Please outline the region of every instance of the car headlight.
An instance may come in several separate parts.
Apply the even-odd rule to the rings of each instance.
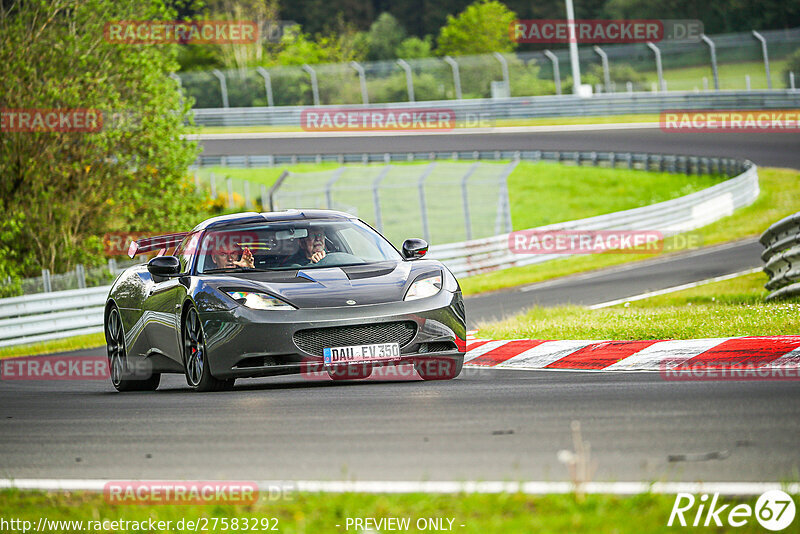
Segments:
[[[438,293],[442,287],[442,273],[440,272],[435,274],[429,274],[423,275],[414,281],[409,288],[404,299],[406,301],[429,297]]]
[[[225,293],[238,303],[252,309],[261,310],[295,310],[295,307],[283,301],[265,293],[246,291],[238,291],[226,290]]]

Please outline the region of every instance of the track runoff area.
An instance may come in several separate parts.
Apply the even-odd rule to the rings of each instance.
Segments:
[[[797,379],[797,367],[800,362],[800,336],[631,341],[621,340],[582,341],[578,340],[494,340],[481,338],[480,332],[471,331],[469,337],[464,374],[511,371],[534,373],[569,371],[575,386],[586,381],[587,373],[617,374],[624,377],[642,373],[660,376],[664,382],[698,381],[712,385],[731,380],[765,380],[774,383]],[[400,494],[423,493],[432,495],[509,494],[544,495],[571,494],[612,494],[616,495],[659,494],[674,495],[674,501],[661,525],[737,527],[741,525],[757,525],[770,530],[781,530],[796,524],[794,495],[800,492],[800,485],[795,481],[737,481],[732,476],[729,481],[703,482],[600,481],[573,476],[571,481],[535,481],[517,482],[487,478],[476,480],[388,480],[363,478],[359,480],[316,479],[280,480],[256,480],[244,488],[267,495],[300,492],[331,494]],[[178,500],[202,498],[203,484],[216,485],[215,481],[188,481],[184,478],[165,483],[141,477],[127,481],[98,478],[15,478],[0,479],[0,488],[53,491],[87,491],[101,493],[109,499],[114,488],[118,499],[126,496],[148,500],[170,498],[169,504],[184,504]],[[387,529],[391,524],[364,521],[370,518],[349,518],[333,530],[343,531]],[[559,461],[579,470],[583,459],[578,439],[572,450],[559,452]],[[590,307],[602,307],[638,298],[623,292],[612,292]],[[439,523],[425,523],[426,530],[459,530],[464,525],[449,523],[441,519]],[[0,525],[2,531],[36,530],[37,525]],[[747,153],[747,142],[738,146],[734,143],[728,149],[738,155]],[[702,453],[688,453],[682,461],[707,461]],[[437,138],[448,144],[448,138],[438,135],[429,137],[429,149],[436,150]],[[749,504],[730,502],[737,497],[755,499]],[[642,132],[634,126],[628,134],[639,139]],[[691,153],[695,142],[688,138],[684,151]],[[135,403],[147,411],[147,395]],[[214,140],[225,144],[234,141],[226,135]],[[795,157],[784,152],[776,157],[782,161]],[[660,291],[680,290],[688,285],[681,284]],[[595,132],[601,136],[611,132],[596,127]],[[225,490],[243,495],[243,487]],[[347,384],[335,391],[348,394]],[[614,131],[625,134],[625,128],[613,127]]]

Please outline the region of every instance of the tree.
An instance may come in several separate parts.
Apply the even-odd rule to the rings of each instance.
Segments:
[[[503,4],[495,0],[479,0],[469,6],[456,17],[448,16],[446,25],[441,28],[439,35],[437,52],[441,55],[467,55],[497,52],[512,52],[516,47],[516,43],[511,39],[509,31],[510,26],[517,17],[515,13],[511,11]]]
[[[57,272],[71,268],[78,262],[102,262],[102,234],[113,230],[156,232],[182,230],[198,222],[203,216],[187,178],[187,167],[196,157],[196,146],[182,137],[192,101],[182,97],[177,85],[167,74],[177,69],[176,45],[139,45],[115,44],[105,40],[103,30],[107,20],[172,20],[175,14],[157,1],[120,3],[110,0],[26,0],[5,2],[0,7],[0,61],[4,66],[0,107],[13,110],[37,108],[65,110],[90,108],[103,114],[102,130],[93,132],[67,131],[4,131],[0,137],[0,256],[1,272],[14,275],[31,275],[43,267]]]
[[[407,38],[400,43],[397,48],[395,53],[396,57],[406,59],[424,58],[432,56],[432,37],[429,35],[422,39],[414,36]]]
[[[396,18],[388,13],[382,13],[378,18],[371,26],[367,35],[368,39],[368,47],[367,59],[371,61],[396,59],[396,50],[405,37],[406,33],[404,29]]]

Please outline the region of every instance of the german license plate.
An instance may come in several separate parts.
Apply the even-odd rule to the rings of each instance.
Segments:
[[[398,343],[386,343],[384,344],[374,344],[342,347],[324,348],[323,355],[325,365],[331,365],[348,363],[353,362],[359,362],[392,359],[400,356],[400,348]]]

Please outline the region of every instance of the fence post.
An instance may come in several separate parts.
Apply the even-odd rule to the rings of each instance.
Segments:
[[[520,160],[515,160],[506,165],[498,179],[499,185],[499,196],[494,235],[511,232],[512,228],[510,210],[510,205],[508,197],[507,178],[511,174],[518,164]]]
[[[245,180],[243,189],[244,193],[245,206],[246,208],[250,208],[251,206],[250,195],[250,185],[249,181]]]
[[[425,240],[430,244],[430,237],[427,214],[425,198],[424,185],[426,179],[432,172],[436,166],[436,162],[434,161],[427,166],[425,170],[420,176],[417,183],[418,187],[421,216],[421,220],[423,228],[423,235]]]
[[[227,184],[228,198],[228,206],[230,209],[234,209],[235,207],[233,196],[233,187],[232,180],[229,176],[226,179]]]
[[[504,82],[506,89],[508,97],[511,97],[510,81],[508,65],[506,60],[504,56],[498,52],[494,52],[493,55],[501,64]]]
[[[387,175],[392,165],[386,165],[381,171],[373,182],[372,184],[373,196],[374,210],[377,230],[382,233],[383,229],[382,216],[380,207],[379,188],[382,181]]]
[[[216,182],[216,178],[213,172],[210,172],[210,178],[211,198],[213,199],[217,198]]]
[[[768,89],[772,89],[772,85],[770,73],[770,69],[768,55],[768,49],[766,40],[763,35],[756,31],[757,30],[752,30],[752,33],[755,38],[760,41],[761,45],[766,77],[767,81],[767,85]]]
[[[77,284],[79,289],[83,289],[86,288],[86,280],[85,269],[83,264],[77,264],[75,269],[76,273]]]
[[[789,72],[789,75],[790,89],[793,90],[795,89],[795,76],[794,72]]]
[[[700,38],[709,46],[711,61],[715,90],[718,91],[720,90],[717,64],[716,51],[714,42],[703,33]]]
[[[459,67],[457,63],[451,56],[446,56],[442,59],[451,66],[455,89],[456,99],[461,100],[462,96],[461,85],[460,80]]]
[[[355,61],[351,61],[350,64],[357,72],[359,77],[360,85],[362,96],[362,103],[366,105],[369,103],[366,81],[365,72],[362,65]]]
[[[266,207],[268,209],[267,190],[266,186],[263,183],[260,187],[260,193],[261,193],[259,206],[259,210],[264,211]]]
[[[43,285],[44,292],[51,292],[52,290],[51,284],[50,273],[49,269],[42,269],[42,273]]]
[[[610,74],[609,70],[608,57],[606,53],[598,46],[594,45],[593,49],[601,58],[602,65],[604,77],[605,89],[606,93],[610,92],[611,88]]]
[[[333,209],[333,205],[332,188],[337,180],[338,180],[343,173],[347,167],[340,167],[334,171],[332,176],[330,180],[326,183],[325,190],[327,209]]]
[[[646,42],[647,46],[654,52],[656,64],[657,74],[659,82],[659,86],[662,92],[666,91],[664,81],[662,65],[660,49],[656,45],[651,42]]]
[[[557,96],[562,94],[560,74],[558,58],[554,53],[549,50],[543,50],[546,57],[551,60],[553,67],[553,74]]]
[[[218,78],[220,85],[222,99],[222,103],[224,108],[228,108],[229,104],[227,86],[225,76],[221,71],[217,69],[213,69],[212,72],[213,75]]]
[[[271,81],[271,77],[268,71],[262,67],[257,67],[256,69],[257,73],[263,77],[265,84],[265,89],[267,101],[269,107],[274,107],[273,95]]]
[[[274,196],[277,191],[284,181],[289,174],[288,170],[283,170],[282,174],[281,174],[276,182],[271,186],[267,195],[268,196],[269,208],[270,211],[275,211]]]
[[[197,171],[194,171],[193,175],[194,177],[195,190],[198,195],[200,192],[200,180]]]
[[[471,224],[471,220],[469,211],[468,192],[468,179],[473,174],[480,164],[476,162],[472,164],[463,176],[461,180],[462,198],[462,202],[465,221],[466,239],[468,241],[472,239]]]
[[[319,92],[317,78],[315,70],[307,64],[303,64],[301,68],[309,74],[311,82],[312,88],[313,106],[320,106]]]
[[[746,91],[750,91],[751,89],[751,80],[749,74],[745,74],[745,79]]]
[[[398,59],[397,63],[405,72],[407,88],[409,102],[414,102],[415,98],[412,71],[410,65],[406,61],[402,59]]]

